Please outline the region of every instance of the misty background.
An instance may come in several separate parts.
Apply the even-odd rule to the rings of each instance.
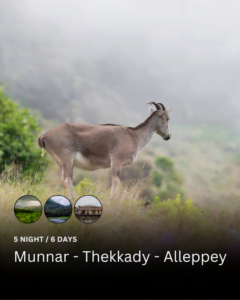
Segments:
[[[147,101],[161,101],[168,107],[172,106],[171,123],[184,123],[189,124],[202,122],[232,127],[240,128],[239,116],[240,112],[239,96],[240,70],[240,22],[239,18],[240,1],[195,1],[141,1],[123,0],[119,1],[43,0],[39,1],[21,0],[0,0],[0,83],[7,82],[7,92],[24,106],[39,110],[46,119],[56,120],[60,123],[67,121],[80,123],[84,122],[93,124],[114,122],[129,126],[136,125],[148,116]]]
[[[215,0],[163,1],[102,0],[98,1],[64,0],[0,0],[0,84],[7,83],[6,91],[13,100],[30,109],[43,129],[42,133],[64,122],[93,124],[112,123],[128,126],[135,126],[145,120],[150,114],[146,103],[152,101],[161,102],[168,108],[173,107],[170,116],[169,128],[172,134],[171,141],[165,142],[156,134],[150,143],[140,155],[131,172],[126,168],[122,176],[138,178],[144,164],[147,170],[145,175],[160,172],[154,161],[157,156],[169,157],[174,164],[174,168],[184,176],[184,187],[189,195],[198,197],[204,194],[240,193],[240,117],[240,37],[240,1]],[[163,174],[164,182],[160,189],[170,189],[169,179]],[[182,184],[183,180],[175,174],[172,179]],[[178,185],[171,189],[175,194],[181,190]],[[155,195],[159,194],[159,187],[155,187]]]
[[[234,260],[239,254],[239,243],[232,244],[227,237],[228,231],[237,238],[240,231],[240,25],[240,1],[232,0],[77,0],[0,0],[0,85],[6,82],[6,93],[22,107],[28,107],[42,129],[39,135],[64,122],[91,124],[112,123],[135,127],[149,116],[149,109],[146,103],[152,101],[161,102],[168,108],[173,107],[170,114],[169,129],[172,135],[170,141],[165,141],[156,133],[150,143],[144,147],[133,164],[122,169],[119,192],[115,202],[109,198],[111,182],[109,169],[90,172],[75,168],[73,177],[76,199],[83,195],[96,195],[103,204],[104,213],[98,222],[87,228],[72,216],[64,230],[64,234],[78,237],[79,243],[62,243],[62,253],[78,252],[82,249],[98,249],[103,253],[108,249],[122,249],[126,252],[142,249],[147,253],[157,253],[163,249],[184,249],[190,253],[219,253],[228,253]],[[13,211],[14,204],[20,195],[34,194],[43,202],[51,196],[65,194],[64,189],[59,185],[61,170],[46,150],[43,159],[35,137],[35,149],[39,150],[39,160],[44,165],[44,159],[51,161],[41,176],[31,172],[25,177],[10,165],[4,178],[0,173],[0,221],[0,256],[4,262],[4,274],[9,274],[9,283],[17,273],[16,282],[23,277],[22,268],[16,268],[12,261],[14,251],[23,249],[22,243],[13,243],[12,236],[41,236],[45,235],[58,236],[61,229],[50,225],[43,215],[34,225],[28,226],[16,220]],[[11,143],[17,146],[12,150],[14,157],[29,155],[23,140],[11,136],[11,120],[4,127],[7,139],[2,133],[0,121],[0,158],[3,145],[6,153]],[[51,205],[51,201],[47,201],[46,217],[66,216],[65,221],[71,216],[72,206],[65,207],[65,212],[56,209],[61,205]],[[31,253],[56,252],[56,243],[32,243]],[[150,211],[139,211],[139,203],[154,202]],[[56,277],[56,269],[50,264],[49,282]],[[40,282],[46,275],[46,263],[42,273],[38,271]],[[35,217],[22,222],[35,222],[40,216],[40,211]],[[182,200],[192,198],[194,205],[189,201],[179,204],[180,195]],[[66,276],[66,269],[60,268],[58,274]],[[202,277],[197,266],[196,275],[197,280]],[[14,130],[19,122],[12,122]],[[133,188],[127,186],[138,182]],[[232,271],[229,267],[228,280]],[[24,125],[20,134],[26,131]],[[33,269],[26,269],[29,275]],[[75,274],[70,268],[68,274]],[[17,112],[12,119],[17,118]]]

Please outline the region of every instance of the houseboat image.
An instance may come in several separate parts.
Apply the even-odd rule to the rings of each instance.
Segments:
[[[85,223],[91,223],[95,221],[101,216],[102,212],[102,207],[100,206],[88,205],[84,205],[86,206],[78,206],[74,208],[74,211],[77,218],[81,221]]]

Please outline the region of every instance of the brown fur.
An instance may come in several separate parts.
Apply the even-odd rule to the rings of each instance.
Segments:
[[[72,179],[74,166],[86,170],[93,170],[107,168],[111,167],[112,181],[112,185],[111,194],[113,195],[117,189],[120,181],[120,173],[122,167],[130,164],[135,161],[138,153],[144,145],[148,143],[155,131],[165,139],[170,139],[170,134],[167,127],[167,120],[168,114],[161,111],[155,111],[142,123],[135,127],[128,127],[112,124],[88,125],[64,123],[42,135],[38,140],[39,146],[46,149],[62,170],[62,180],[64,185],[68,192],[68,196],[72,198],[74,193]]]

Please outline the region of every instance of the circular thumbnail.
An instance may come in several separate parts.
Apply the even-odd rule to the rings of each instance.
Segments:
[[[72,213],[72,205],[70,201],[65,197],[60,195],[56,195],[51,197],[46,201],[44,208],[44,211],[46,216],[48,220],[54,223],[63,223],[67,221],[70,217]]]
[[[78,199],[75,205],[74,210],[75,215],[77,219],[84,223],[88,223],[86,224],[92,223],[98,220],[100,217],[102,213],[102,205],[100,201],[95,197],[90,195],[85,195]]]
[[[42,213],[42,205],[40,201],[35,197],[31,195],[27,195],[20,197],[16,202],[14,208],[14,212],[17,219],[24,223],[32,223],[37,221],[40,217]]]

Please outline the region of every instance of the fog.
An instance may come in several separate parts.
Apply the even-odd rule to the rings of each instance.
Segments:
[[[163,102],[167,108],[172,106],[171,123],[205,123],[224,126],[230,128],[240,128],[240,104],[238,100],[240,91],[240,21],[239,16],[240,2],[227,0],[195,1],[171,1],[93,0],[89,1],[73,0],[38,0],[32,1],[0,0],[0,83],[7,82],[7,93],[22,105],[41,111],[45,118],[59,121],[84,122],[95,124],[112,122],[132,126],[144,120],[148,115],[147,101]]]

